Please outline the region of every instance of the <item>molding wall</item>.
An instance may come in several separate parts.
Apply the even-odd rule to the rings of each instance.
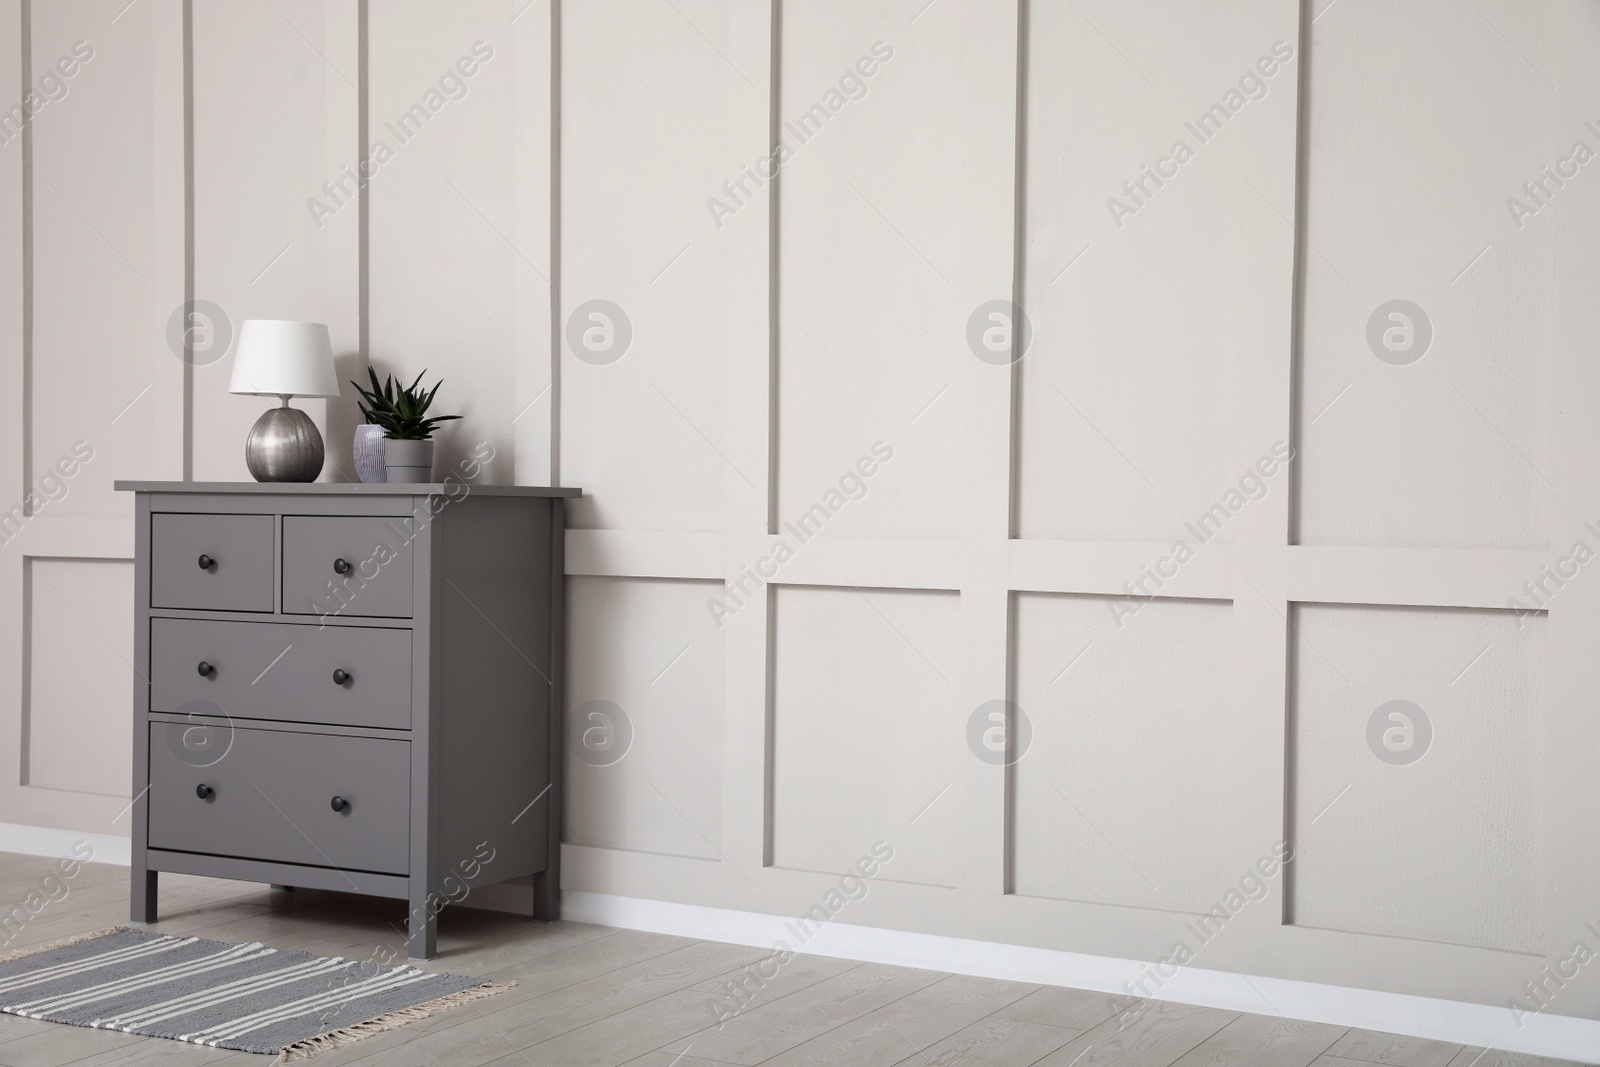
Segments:
[[[622,759],[571,752],[563,879],[575,912],[694,933],[706,914],[763,939],[768,916],[804,914],[878,841],[897,857],[829,936],[866,959],[902,941],[964,970],[962,945],[1022,945],[1090,986],[1134,960],[1159,961],[1222,896],[1243,885],[1249,900],[1183,975],[1256,975],[1282,989],[1369,990],[1400,1033],[1436,1023],[1486,1035],[1504,1005],[1588,943],[1600,889],[1593,765],[1600,748],[1600,583],[1572,546],[1600,547],[1599,170],[1571,168],[1574,139],[1600,143],[1600,16],[1583,0],[1234,0],[1223,7],[1152,0],[500,0],[471,6],[426,0],[0,0],[0,295],[0,737],[0,817],[15,825],[126,831],[132,506],[113,478],[245,479],[241,442],[265,402],[227,395],[229,336],[246,317],[327,321],[344,379],[377,369],[444,379],[443,468],[489,444],[489,481],[582,485],[568,531],[570,736],[628,736]],[[1430,717],[1424,759],[1392,762],[1368,725],[1394,699]],[[1431,347],[1412,365],[1389,358],[1382,307],[1398,299],[1431,316]],[[1031,747],[1009,766],[985,758],[986,709],[1000,700],[1024,709]],[[329,479],[347,470],[354,397],[306,404],[329,443]],[[1600,968],[1583,967],[1556,992],[1554,1011],[1600,1018]],[[1028,328],[989,342],[1006,300],[1025,306]],[[32,92],[45,102],[13,137],[4,110]],[[1296,858],[1259,883],[1252,871],[1283,844]],[[1522,1034],[1585,1025],[1542,1014]],[[1326,994],[1353,1020],[1367,994]],[[1538,180],[1537,212],[1507,211]]]

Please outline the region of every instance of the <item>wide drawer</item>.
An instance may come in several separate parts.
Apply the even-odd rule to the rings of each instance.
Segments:
[[[283,613],[298,614],[409,618],[413,610],[413,548],[401,518],[337,516],[289,516],[283,518]]]
[[[151,711],[224,715],[228,717],[400,729],[411,727],[411,630],[257,622],[221,622],[158,618],[151,620]]]
[[[225,727],[213,745],[186,746],[185,734],[199,727],[169,723],[150,724],[149,844],[152,848],[391,874],[407,874],[409,857],[410,743],[404,741]],[[343,810],[334,810],[334,797],[343,800]]]
[[[222,515],[179,513],[159,513],[151,515],[150,583],[151,605],[160,608],[172,608],[272,612],[274,604],[274,515]]]

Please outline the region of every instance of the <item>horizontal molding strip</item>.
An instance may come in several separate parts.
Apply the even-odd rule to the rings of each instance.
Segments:
[[[751,573],[750,586],[765,584],[959,590],[975,549],[1005,552],[1008,589],[1025,592],[1054,592],[1106,596],[1149,595],[1164,598],[1245,599],[1256,595],[1234,579],[1240,552],[1278,559],[1288,601],[1504,609],[1513,596],[1535,608],[1524,583],[1544,583],[1546,600],[1557,587],[1544,568],[1554,571],[1561,554],[1523,550],[1289,546],[1224,543],[1203,544],[1181,563],[1175,561],[1172,542],[1067,542],[1036,539],[984,540],[938,538],[801,536],[790,530],[774,535],[591,530],[567,531],[567,575],[716,580]],[[1582,580],[1581,570],[1576,576],[1555,574],[1562,581]]]
[[[1314,602],[1488,608],[1504,608],[1513,596],[1534,607],[1522,583],[1540,581],[1545,564],[1555,567],[1562,554],[1517,550],[1475,549],[1339,547],[1288,547],[1288,598],[1297,602]],[[1575,575],[1560,580],[1583,580],[1574,565]]]
[[[1129,595],[1128,585],[1144,581],[1144,591],[1162,597],[1231,599],[1234,595],[1230,577],[1235,571],[1236,545],[1211,543],[1198,547],[1191,558],[1180,565],[1175,558],[1173,541],[1129,542],[1067,542],[1033,539],[1013,539],[1007,543],[1008,586],[1017,591],[1078,593],[1104,596]]]
[[[580,576],[648,577],[719,580],[724,576],[724,537],[718,533],[701,533],[567,529],[565,543],[565,574]]]
[[[0,510],[0,544],[5,550],[36,558],[112,559],[132,562],[134,521],[131,513],[125,517],[67,517],[50,512],[48,503],[44,509],[31,516],[22,516],[15,510]]]
[[[780,534],[746,538],[730,544],[732,581],[749,574],[763,576],[767,583],[777,585],[954,590],[962,587],[963,557],[969,543],[957,539],[884,537],[878,538],[812,536],[801,542],[802,531],[786,530]]]

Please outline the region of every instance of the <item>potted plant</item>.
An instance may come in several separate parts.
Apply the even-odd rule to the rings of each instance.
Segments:
[[[410,386],[398,387],[391,374],[380,384],[375,371],[369,366],[370,390],[352,381],[362,399],[358,406],[367,422],[382,428],[384,441],[384,468],[387,482],[427,482],[431,479],[434,447],[432,435],[438,422],[461,418],[457,415],[425,416],[442,381],[429,390],[419,389],[425,369]]]

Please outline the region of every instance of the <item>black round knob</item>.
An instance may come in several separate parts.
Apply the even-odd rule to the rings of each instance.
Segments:
[[[198,558],[198,566],[204,570],[208,570],[215,566],[216,560],[207,554],[201,553]]]
[[[203,800],[208,799],[214,795],[214,790],[209,786],[203,783],[196,786],[196,796]]]
[[[342,575],[348,573],[353,569],[350,563],[342,558],[336,558],[333,565],[335,572]]]
[[[342,669],[336,669],[333,673],[332,677],[336,684],[341,686],[350,681],[351,675],[346,671]]]
[[[216,674],[216,670],[215,666],[206,661],[200,661],[197,666],[198,674],[202,677],[210,677]]]
[[[330,806],[334,812],[343,812],[350,807],[349,802],[339,796],[335,796],[331,799]]]

